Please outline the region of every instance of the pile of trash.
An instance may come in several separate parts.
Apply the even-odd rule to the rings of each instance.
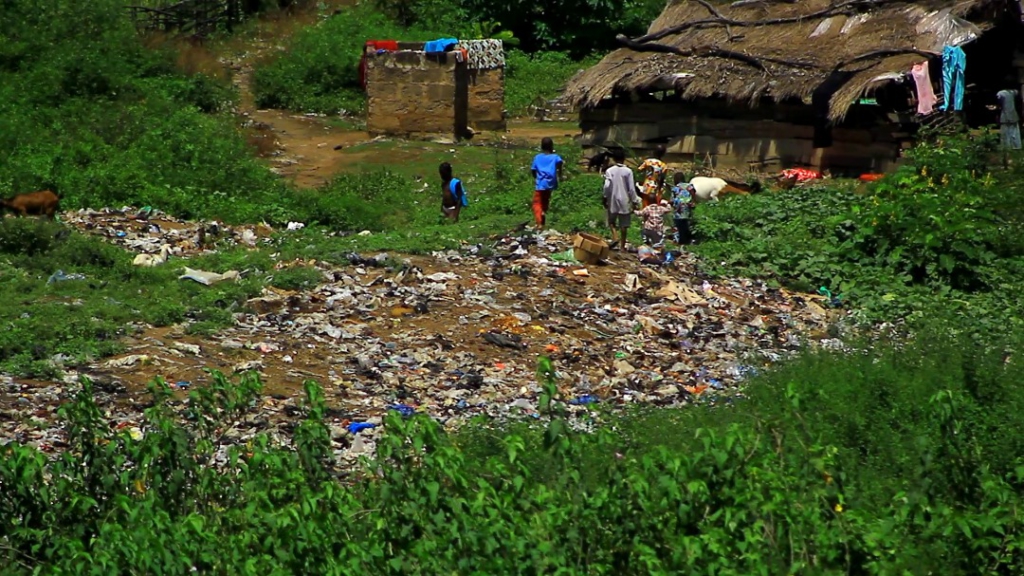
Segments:
[[[553,360],[559,391],[574,411],[641,404],[675,407],[696,403],[727,403],[742,395],[743,380],[807,346],[842,347],[838,301],[825,295],[798,294],[746,279],[715,280],[699,274],[693,254],[679,253],[662,266],[642,265],[637,254],[614,251],[605,263],[584,265],[572,258],[572,236],[552,232],[512,234],[491,244],[412,257],[389,254],[348,254],[344,262],[302,261],[279,262],[277,267],[312,266],[322,273],[322,283],[306,292],[267,288],[235,315],[235,325],[209,338],[187,335],[184,326],[149,330],[126,341],[127,354],[97,362],[81,373],[68,372],[63,383],[28,383],[0,379],[0,387],[13,401],[0,404],[4,437],[59,448],[59,428],[48,428],[55,407],[83,374],[100,383],[101,401],[114,414],[111,420],[132,430],[140,426],[146,383],[159,376],[184,394],[210,380],[209,369],[232,375],[255,371],[262,375],[265,395],[251,419],[239,424],[233,441],[244,441],[261,431],[272,431],[286,441],[303,395],[303,382],[312,378],[322,384],[341,461],[370,451],[386,410],[424,413],[453,428],[480,414],[499,420],[537,418],[540,389],[535,373],[539,355]],[[139,228],[138,222],[112,211],[72,213],[64,219],[86,232],[101,234],[133,250],[148,250],[166,243],[186,257],[205,249],[195,241],[203,225],[182,222],[121,236],[118,232]],[[225,230],[223,236],[252,247],[269,240],[271,231],[251,227]]]

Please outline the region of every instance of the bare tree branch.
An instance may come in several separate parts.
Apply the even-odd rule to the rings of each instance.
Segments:
[[[848,12],[854,9],[867,8],[883,4],[892,0],[851,0],[811,13],[799,16],[751,21],[736,20],[726,17],[719,11],[704,0],[695,0],[710,11],[714,18],[691,21],[633,39],[634,42],[647,43],[693,28],[709,25],[746,27],[785,24],[799,22],[811,19],[827,17]]]
[[[631,40],[624,35],[620,34],[615,37],[623,46],[638,52],[653,52],[674,54],[685,57],[716,57],[737,60],[770,74],[769,70],[765,67],[765,63],[775,63],[797,68],[816,68],[814,64],[771,57],[756,56],[712,46],[701,46],[688,49],[683,49],[668,45],[653,43],[641,43]]]

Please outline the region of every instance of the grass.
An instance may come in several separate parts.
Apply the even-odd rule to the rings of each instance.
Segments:
[[[58,373],[52,358],[62,354],[61,364],[68,368],[121,351],[121,338],[149,326],[165,326],[186,322],[212,327],[232,324],[232,312],[240,309],[248,298],[258,295],[262,287],[261,275],[273,266],[268,254],[234,250],[189,260],[188,267],[224,271],[232,267],[257,272],[237,283],[225,283],[209,286],[177,279],[184,264],[173,259],[160,267],[143,268],[130,265],[133,255],[98,238],[72,233],[59,224],[27,219],[6,219],[0,224],[0,298],[5,304],[0,311],[0,370],[25,376],[54,377]],[[47,283],[58,270],[68,275],[82,274],[85,278]]]

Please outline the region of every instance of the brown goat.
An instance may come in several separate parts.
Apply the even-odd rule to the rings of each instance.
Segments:
[[[53,192],[48,190],[22,194],[7,200],[0,200],[0,207],[21,216],[36,215],[44,215],[51,220],[55,218],[56,213],[59,207],[59,197]]]

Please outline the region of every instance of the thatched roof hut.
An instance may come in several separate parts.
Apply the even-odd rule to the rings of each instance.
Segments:
[[[592,108],[608,97],[636,91],[673,90],[684,100],[718,97],[753,104],[766,97],[778,102],[795,97],[807,101],[815,90],[831,77],[842,75],[841,87],[830,96],[829,119],[841,120],[861,95],[909,70],[913,63],[941,55],[944,45],[962,45],[978,38],[1009,12],[1021,13],[1016,0],[923,0],[914,2],[885,0],[742,0],[734,2],[699,0],[671,0],[661,15],[652,23],[646,36],[634,39],[618,37],[624,47],[609,54],[600,63],[576,76],[570,83],[563,98],[577,108]]]

